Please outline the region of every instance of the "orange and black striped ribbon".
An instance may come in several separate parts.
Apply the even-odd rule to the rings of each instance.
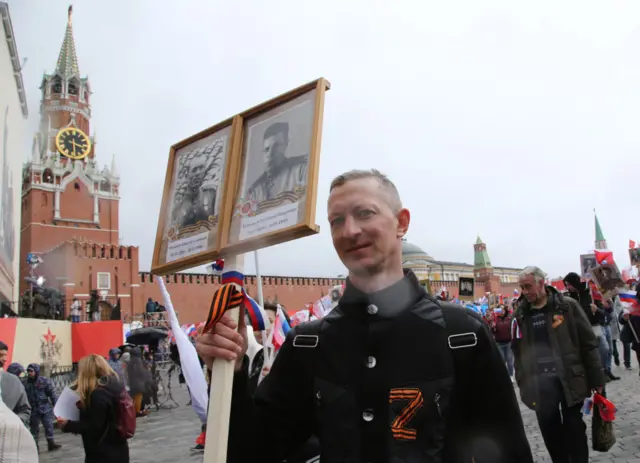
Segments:
[[[212,331],[216,323],[219,322],[226,311],[231,309],[240,307],[244,299],[244,295],[241,288],[240,289],[234,284],[224,284],[215,292],[211,303],[208,317],[204,328],[203,333],[208,333]]]

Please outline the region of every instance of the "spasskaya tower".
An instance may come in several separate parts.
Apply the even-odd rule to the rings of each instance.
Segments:
[[[118,245],[119,240],[118,208],[119,204],[119,178],[116,169],[114,157],[109,168],[105,166],[101,168],[96,157],[97,145],[95,133],[91,131],[91,89],[88,78],[80,75],[72,26],[72,7],[69,7],[67,26],[55,68],[51,74],[44,74],[40,88],[41,96],[39,129],[34,136],[31,155],[23,170],[22,200],[20,293],[28,287],[24,279],[30,272],[25,260],[28,253],[43,254],[69,240]]]

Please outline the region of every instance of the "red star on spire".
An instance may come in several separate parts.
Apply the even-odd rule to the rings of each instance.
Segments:
[[[56,335],[52,334],[50,328],[48,328],[47,332],[48,333],[43,336],[47,343],[53,344],[54,340],[55,342]]]

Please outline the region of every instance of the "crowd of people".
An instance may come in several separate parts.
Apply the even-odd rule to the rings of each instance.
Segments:
[[[130,398],[130,410],[133,418],[144,418],[153,404],[158,410],[157,384],[152,373],[153,363],[150,353],[141,346],[126,346],[123,350],[112,348],[107,359],[101,356],[92,354],[81,359],[78,364],[76,381],[69,387],[81,398],[78,404],[80,418],[76,422],[54,416],[54,408],[58,399],[57,393],[50,379],[41,374],[39,364],[29,364],[26,369],[20,363],[12,363],[5,368],[8,346],[0,340],[0,395],[3,406],[0,410],[3,420],[0,425],[16,439],[2,441],[2,462],[37,462],[40,422],[44,428],[48,451],[57,451],[61,446],[54,441],[54,426],[58,426],[62,431],[81,435],[87,462],[129,462],[127,438],[121,435],[119,421],[123,410],[121,405],[123,393]],[[20,420],[5,418],[9,412]]]
[[[415,275],[402,267],[402,240],[410,225],[410,212],[403,206],[395,185],[380,172],[355,170],[336,177],[329,189],[328,218],[335,251],[350,273],[340,303],[322,318],[297,325],[289,332],[273,363],[266,361],[264,336],[248,329],[246,316],[234,321],[228,314],[197,337],[196,349],[209,374],[215,361],[233,361],[235,368],[227,453],[227,462],[289,463],[318,461],[333,463],[348,461],[404,461],[456,463],[525,463],[534,461],[516,397],[535,412],[546,447],[554,463],[585,463],[590,459],[582,406],[593,393],[606,395],[606,382],[617,380],[612,363],[621,364],[617,341],[621,341],[623,367],[631,368],[630,350],[639,351],[640,318],[624,310],[616,299],[605,300],[575,274],[567,274],[564,293],[546,284],[546,274],[536,266],[526,267],[519,276],[520,297],[493,307],[483,315],[427,294]],[[56,420],[63,431],[81,435],[88,462],[129,462],[126,416],[144,416],[144,405],[154,403],[152,377],[139,348],[130,348],[123,352],[112,350],[108,360],[93,354],[80,361],[75,389],[80,397],[81,412],[79,421]],[[28,425],[44,420],[39,400],[55,403],[55,394],[47,394],[45,380],[40,393],[12,392],[5,398],[5,386],[11,391],[19,382],[1,380],[3,403]],[[203,451],[207,429],[204,425],[195,447]],[[279,308],[264,304],[269,320],[274,321]]]

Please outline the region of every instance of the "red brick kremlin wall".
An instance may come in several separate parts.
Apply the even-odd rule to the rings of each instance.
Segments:
[[[110,273],[110,289],[107,297],[110,302],[120,299],[122,315],[126,318],[143,313],[148,297],[163,303],[159,288],[154,276],[147,272],[139,272],[138,246],[105,245],[74,241],[66,241],[43,255],[44,262],[36,271],[47,279],[45,286],[54,287],[62,291],[68,302],[75,297],[82,301],[88,301],[91,290],[98,288],[98,273]],[[220,275],[179,273],[163,276],[181,323],[194,323],[206,319],[212,295],[220,285]],[[306,303],[314,301],[327,294],[333,286],[342,284],[343,280],[336,278],[315,278],[263,276],[263,295],[265,301],[278,302],[291,312],[303,309]],[[432,289],[436,294],[444,286],[453,298],[458,295],[458,282],[452,281],[432,282]],[[245,285],[250,296],[257,298],[256,276],[246,276]],[[497,292],[510,297],[517,284],[502,284]],[[478,299],[486,293],[486,286],[482,283],[475,283],[475,295]]]

